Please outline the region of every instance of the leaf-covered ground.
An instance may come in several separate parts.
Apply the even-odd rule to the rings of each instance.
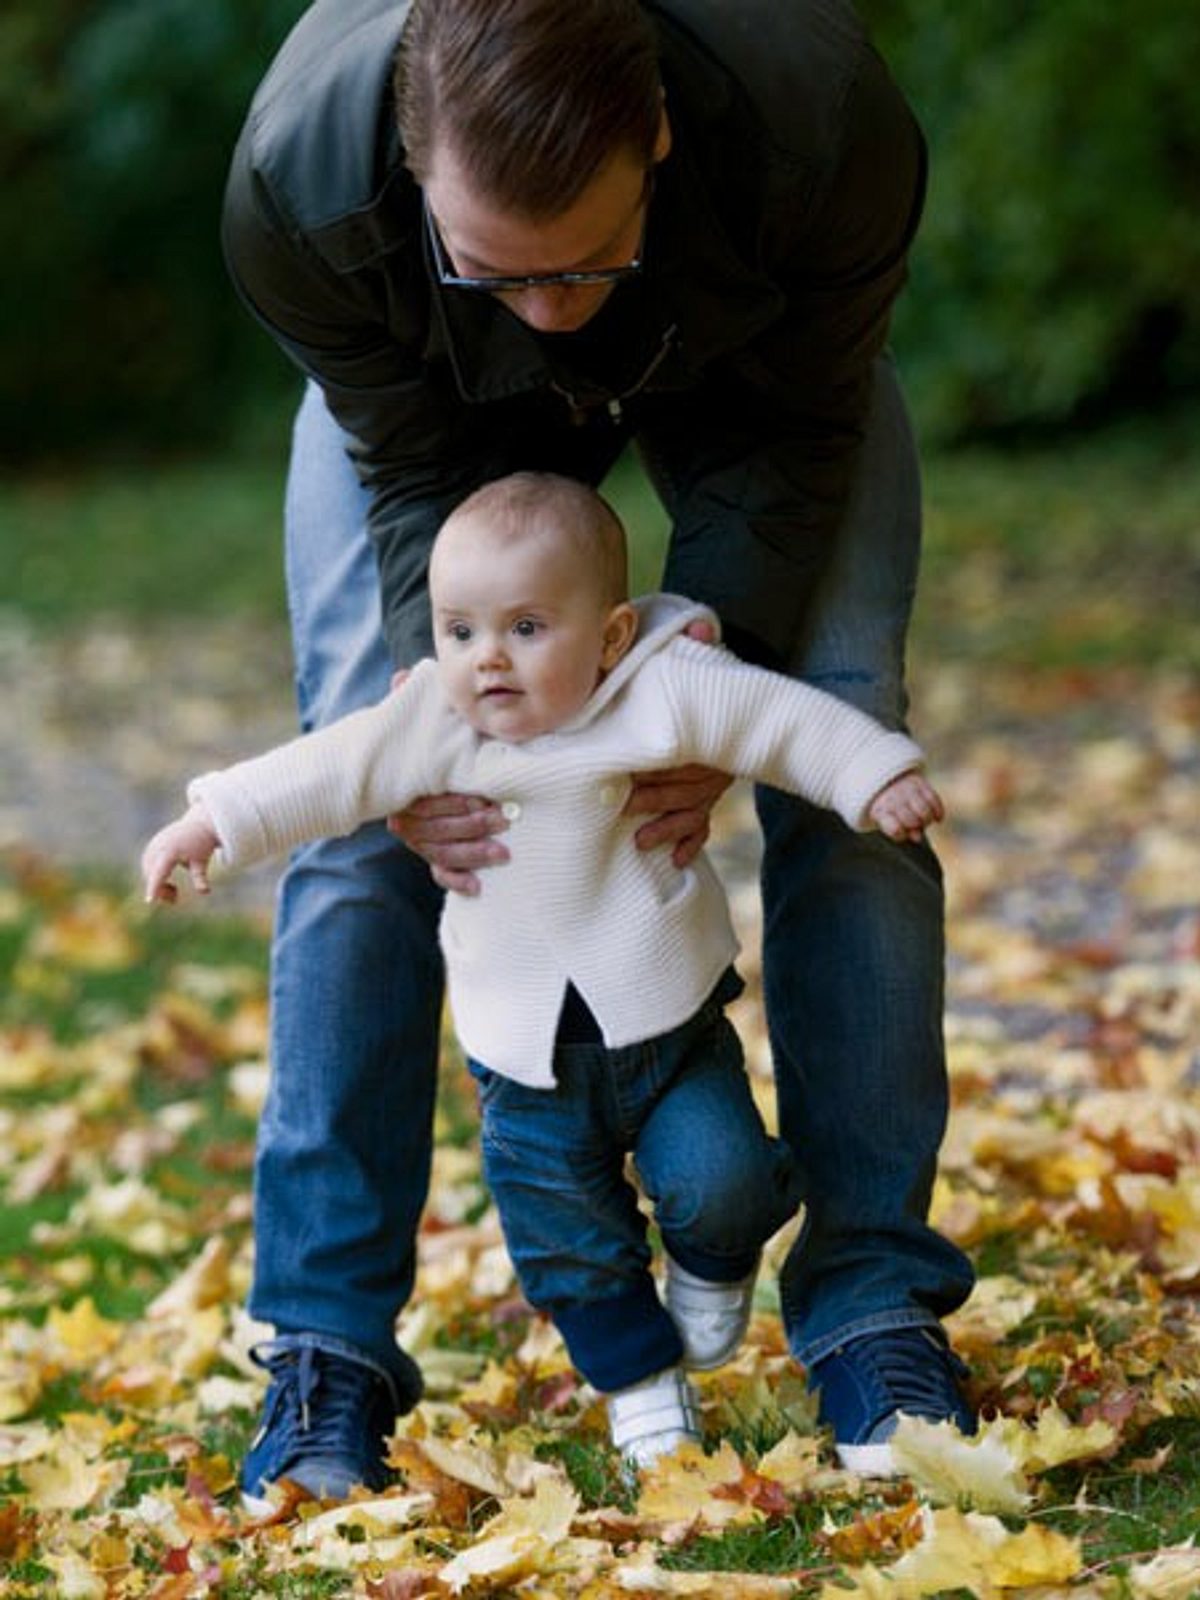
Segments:
[[[0,1031],[0,1594],[104,1597],[361,1595],[393,1600],[454,1594],[787,1596],[1070,1595],[1176,1600],[1200,1593],[1200,1315],[1200,684],[1181,673],[1004,673],[966,666],[938,671],[918,686],[922,727],[953,814],[939,841],[951,888],[950,1051],[955,1105],[936,1200],[937,1222],[977,1260],[980,1286],[952,1327],[987,1421],[974,1443],[916,1426],[900,1441],[909,1476],[888,1487],[840,1473],[781,1339],[769,1281],[741,1358],[701,1381],[708,1445],[631,1488],[605,1445],[601,1407],[572,1374],[552,1330],[521,1304],[477,1168],[470,1094],[448,1046],[434,1185],[423,1231],[420,1288],[399,1332],[427,1373],[429,1398],[396,1432],[392,1491],[345,1507],[295,1507],[255,1523],[239,1511],[234,1474],[262,1393],[247,1351],[258,1334],[241,1311],[251,1253],[249,1182],[254,1120],[266,1079],[262,922],[143,913],[128,882],[106,887],[10,851],[0,881],[0,951],[9,984]],[[721,850],[746,936],[750,991],[737,1010],[764,1105],[770,1083],[755,992],[753,850],[744,800],[731,806]]]

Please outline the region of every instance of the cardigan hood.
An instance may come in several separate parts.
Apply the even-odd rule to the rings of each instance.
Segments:
[[[575,716],[557,730],[558,734],[572,733],[585,728],[605,711],[651,657],[696,623],[708,623],[715,632],[716,641],[720,639],[720,623],[715,613],[708,607],[676,595],[657,593],[637,598],[632,602],[638,614],[638,627],[632,644]]]

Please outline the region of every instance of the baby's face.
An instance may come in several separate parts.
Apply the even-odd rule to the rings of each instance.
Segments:
[[[482,517],[470,513],[457,519],[440,535],[429,570],[436,652],[446,690],[453,705],[480,734],[517,744],[560,727],[581,709],[604,674],[623,651],[627,638],[615,643],[610,625],[615,610],[599,596],[590,574],[581,575],[570,545],[536,533],[502,542],[489,533]]]

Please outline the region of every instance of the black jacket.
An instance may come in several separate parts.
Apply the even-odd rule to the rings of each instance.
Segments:
[[[407,4],[391,0],[317,0],[288,37],[256,94],[232,163],[222,229],[227,259],[239,291],[285,352],[322,386],[372,496],[371,530],[379,552],[386,633],[397,660],[409,661],[429,647],[425,571],[430,542],[446,513],[478,483],[520,466],[555,468],[597,478],[632,431],[673,516],[667,585],[715,607],[735,645],[769,662],[787,655],[843,507],[862,427],[872,362],[882,349],[924,196],[925,148],[917,123],[844,0],[646,0],[658,31],[673,146],[657,173],[644,250],[644,279],[613,294],[589,346],[607,345],[604,361],[576,364],[570,339],[542,340],[491,298],[436,286],[428,266],[419,191],[404,165],[389,85]]]

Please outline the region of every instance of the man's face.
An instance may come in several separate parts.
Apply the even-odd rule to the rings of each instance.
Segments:
[[[595,177],[572,206],[558,217],[534,221],[502,210],[472,189],[450,151],[439,145],[425,189],[425,198],[436,230],[455,273],[468,278],[511,277],[594,271],[627,267],[640,253],[649,193],[646,170],[629,150],[619,151]],[[512,313],[537,332],[570,333],[584,326],[602,307],[615,286],[610,282],[585,284],[548,283],[496,290],[496,295]],[[664,117],[662,153],[670,146]]]
[[[554,730],[580,711],[602,677],[624,649],[628,633],[611,627],[614,612],[629,612],[629,606],[612,608],[603,601],[595,583],[582,576],[570,544],[536,530],[501,541],[490,533],[483,513],[459,514],[440,534],[429,569],[436,653],[447,694],[454,707],[481,734],[515,744]]]

